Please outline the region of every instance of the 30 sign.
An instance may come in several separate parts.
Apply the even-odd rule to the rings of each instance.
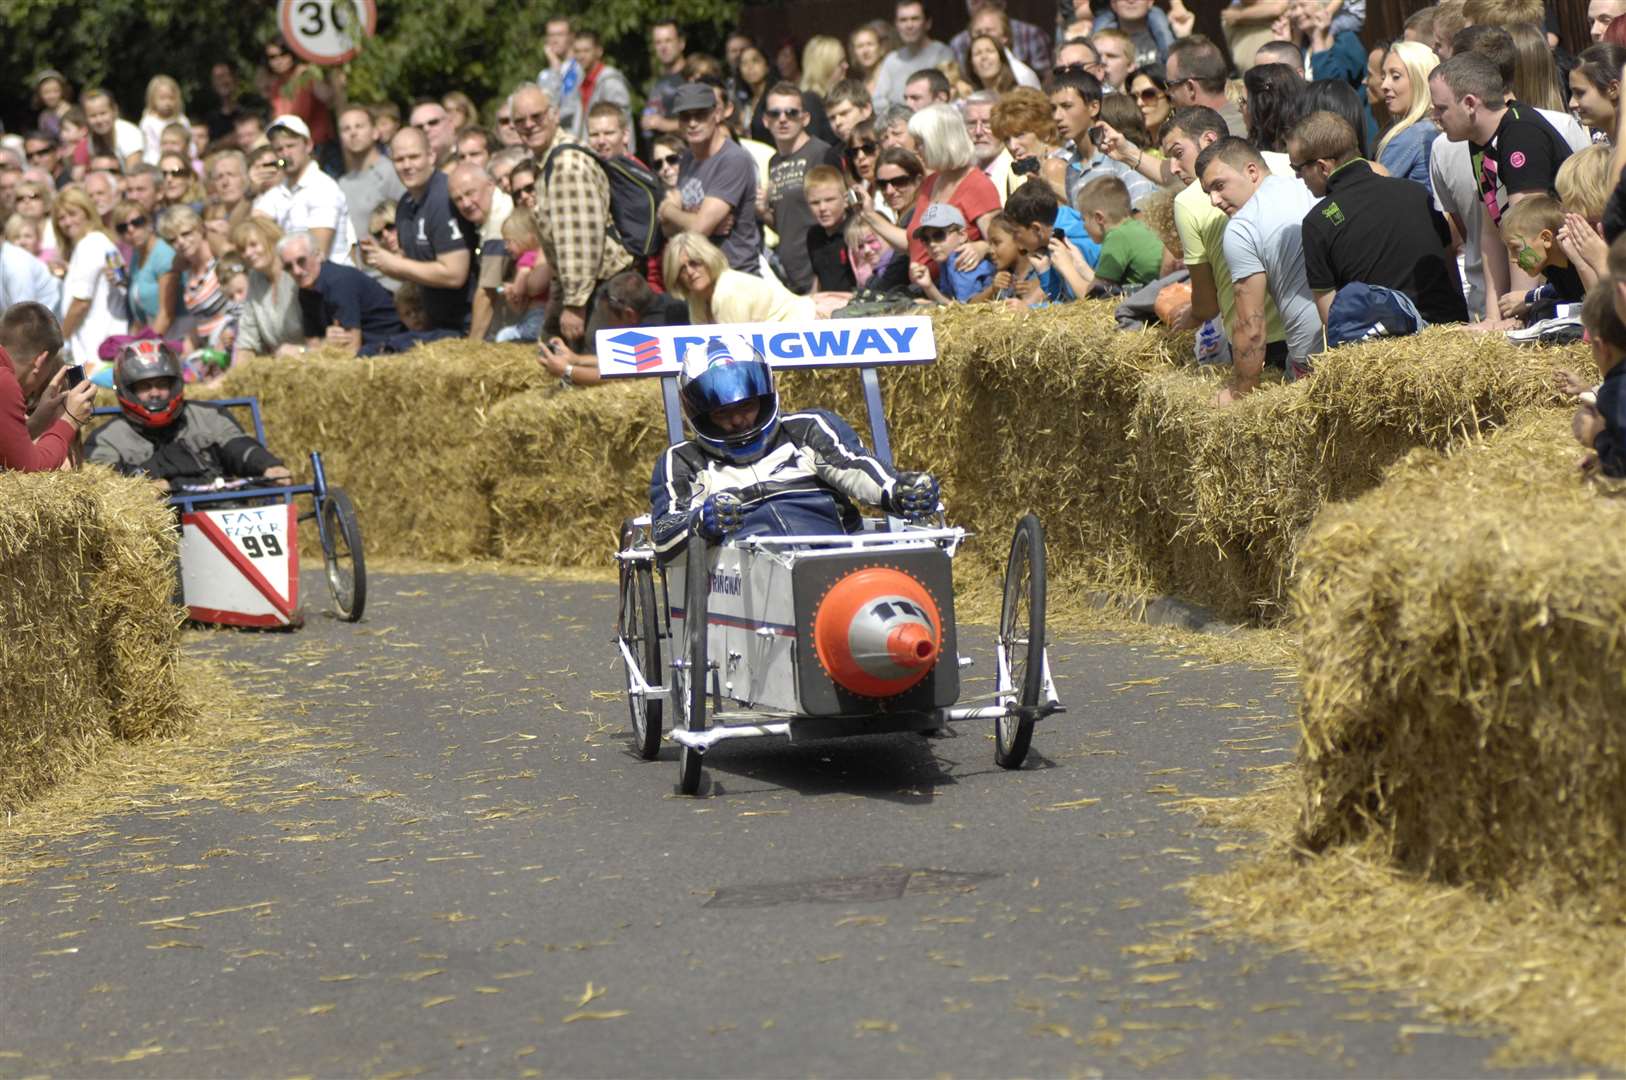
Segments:
[[[279,0],[279,27],[294,53],[308,62],[328,66],[347,62],[359,52],[361,40],[375,33],[377,17],[376,0]]]

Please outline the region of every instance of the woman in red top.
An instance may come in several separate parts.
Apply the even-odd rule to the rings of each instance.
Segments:
[[[263,87],[273,117],[290,114],[299,116],[309,127],[313,148],[335,141],[335,129],[330,106],[337,99],[336,68],[318,69],[298,61],[285,40],[279,35],[269,40],[264,51],[266,74]]]
[[[966,219],[968,242],[958,252],[961,267],[974,266],[986,256],[988,247],[985,237],[988,224],[1001,207],[998,193],[992,181],[975,163],[972,143],[964,121],[957,110],[946,104],[934,104],[915,113],[909,122],[909,130],[921,148],[921,156],[928,172],[919,189],[909,231],[909,261],[937,269],[915,231],[926,207],[933,203],[946,203],[957,208]]]

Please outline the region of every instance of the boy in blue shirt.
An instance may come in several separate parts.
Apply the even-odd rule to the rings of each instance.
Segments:
[[[966,220],[959,209],[947,203],[933,203],[924,210],[915,234],[926,246],[931,258],[940,267],[938,279],[934,282],[927,267],[918,263],[911,266],[911,277],[927,298],[938,304],[963,303],[986,291],[996,271],[993,261],[986,257],[970,270],[959,270],[954,255],[967,241]]]

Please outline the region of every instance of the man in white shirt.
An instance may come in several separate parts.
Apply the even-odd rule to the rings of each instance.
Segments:
[[[345,197],[338,184],[324,173],[312,159],[310,129],[300,117],[284,114],[275,119],[268,133],[272,146],[284,163],[284,184],[290,196],[278,224],[286,234],[301,231],[310,232],[316,257],[345,266],[355,266],[352,253],[356,240]]]
[[[1287,350],[1287,373],[1290,378],[1309,372],[1308,357],[1321,349],[1324,339],[1320,314],[1307,281],[1301,224],[1317,200],[1301,180],[1274,175],[1261,154],[1246,140],[1227,135],[1203,149],[1196,159],[1198,179],[1213,205],[1230,218],[1223,232],[1222,249],[1232,279],[1234,308],[1230,340],[1233,362],[1233,380],[1217,395],[1217,405],[1229,405],[1257,388],[1266,357],[1269,303],[1273,303],[1280,316]]]
[[[905,84],[914,73],[957,58],[946,44],[929,38],[931,21],[921,0],[896,0],[894,22],[903,43],[884,59],[878,71],[872,104],[878,112],[902,103]]]
[[[454,207],[463,218],[480,230],[477,286],[472,299],[469,340],[478,342],[486,339],[492,330],[498,295],[503,287],[508,259],[501,229],[514,208],[512,198],[500,189],[485,170],[471,163],[460,163],[451,172],[448,182],[448,194]]]

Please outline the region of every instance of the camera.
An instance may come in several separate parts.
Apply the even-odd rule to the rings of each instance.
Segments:
[[[1097,124],[1089,128],[1088,135],[1091,143],[1098,148],[1105,136],[1105,125]]]
[[[67,390],[71,390],[78,386],[85,378],[83,365],[70,365],[65,368],[66,373],[64,385]]]
[[[1040,168],[1040,162],[1038,158],[1029,156],[1013,162],[1010,167],[1010,172],[1016,175],[1030,175],[1038,172]]]

